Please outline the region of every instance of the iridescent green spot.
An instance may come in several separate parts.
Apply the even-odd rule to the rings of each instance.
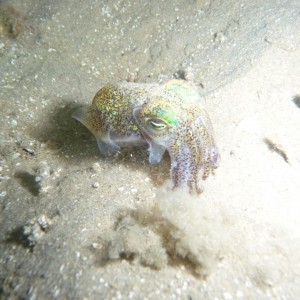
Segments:
[[[172,94],[176,97],[183,99],[187,100],[186,99],[198,97],[198,95],[197,91],[189,86],[190,85],[184,84],[173,83],[167,86],[167,91]]]
[[[129,129],[133,131],[138,131],[139,129],[140,128],[136,125],[133,124],[129,126]]]
[[[172,111],[164,109],[160,107],[155,107],[152,112],[156,117],[161,119],[165,121],[168,125],[172,126],[176,126],[178,122],[177,118],[176,117],[172,112]]]

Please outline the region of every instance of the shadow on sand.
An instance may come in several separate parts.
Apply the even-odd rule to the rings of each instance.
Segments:
[[[78,108],[78,104],[70,101],[65,101],[66,105],[54,108],[53,112],[47,119],[43,120],[42,125],[34,130],[33,137],[45,146],[43,148],[46,153],[50,152],[64,164],[77,165],[85,161],[89,162],[93,160],[100,163],[103,161],[112,165],[112,167],[119,164],[124,164],[132,170],[139,170],[146,173],[146,176],[150,177],[156,186],[160,186],[165,180],[169,178],[170,170],[170,158],[166,152],[164,159],[157,165],[151,165],[148,161],[148,155],[147,146],[137,147],[123,147],[120,152],[113,156],[105,157],[99,152],[96,141],[92,134],[79,122],[72,118],[73,111]]]

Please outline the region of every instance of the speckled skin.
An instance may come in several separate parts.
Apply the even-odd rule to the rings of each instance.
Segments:
[[[202,182],[218,165],[219,154],[215,143],[211,123],[197,90],[185,80],[172,80],[162,85],[154,84],[123,83],[112,85],[107,85],[100,89],[94,97],[92,105],[86,109],[79,109],[72,116],[83,123],[96,137],[100,151],[105,155],[118,151],[121,146],[141,144],[147,142],[149,146],[149,163],[159,163],[166,149],[171,157],[171,176],[175,187],[183,187],[187,186],[198,192],[202,192]]]

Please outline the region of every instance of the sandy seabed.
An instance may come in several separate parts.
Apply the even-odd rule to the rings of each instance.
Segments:
[[[45,1],[0,1],[0,106],[1,110],[0,155],[0,299],[296,299],[300,298],[300,93],[300,1],[214,1],[144,1],[138,0],[128,1]],[[104,158],[99,153],[94,139],[88,131],[70,116],[75,107],[89,104],[97,90],[106,83],[132,79],[142,82],[164,82],[179,75],[193,81],[206,99],[207,108],[212,120],[221,157],[220,165],[215,174],[205,181],[205,192],[195,196],[184,190],[172,191],[169,179],[170,162],[168,156],[157,166],[149,165],[146,148],[126,148],[114,157]]]

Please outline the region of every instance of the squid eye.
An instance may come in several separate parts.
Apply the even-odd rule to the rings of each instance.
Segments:
[[[167,126],[167,125],[163,120],[159,119],[150,119],[149,118],[148,123],[151,127],[152,128],[158,131],[160,131],[164,130]]]

